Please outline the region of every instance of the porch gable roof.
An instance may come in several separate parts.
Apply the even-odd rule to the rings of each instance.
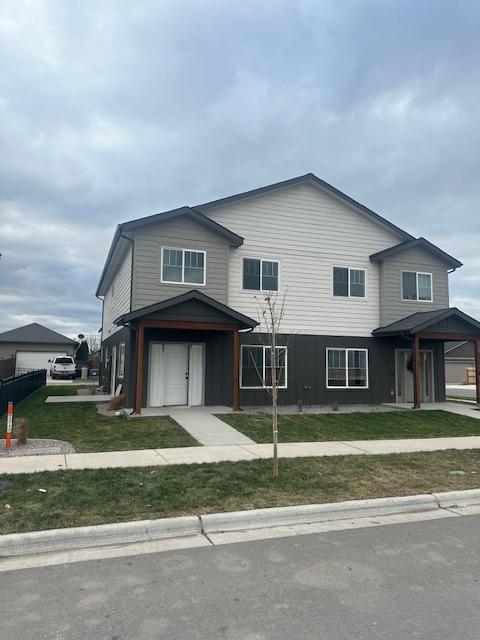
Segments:
[[[418,312],[385,326],[376,329],[371,333],[377,337],[384,337],[400,335],[413,335],[424,331],[431,332],[438,331],[440,340],[440,335],[462,333],[471,334],[472,339],[480,339],[480,322],[456,308],[450,308],[424,312]],[[463,325],[461,330],[454,326],[449,327],[441,326],[444,321],[454,321]]]
[[[123,314],[113,321],[118,326],[122,326],[138,320],[145,319],[149,316],[166,311],[170,311],[187,303],[196,302],[222,316],[224,321],[238,326],[239,329],[254,329],[259,323],[251,318],[212,298],[197,290],[191,290],[185,293],[131,312]]]

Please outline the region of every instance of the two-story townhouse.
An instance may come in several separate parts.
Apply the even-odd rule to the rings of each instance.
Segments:
[[[184,207],[118,225],[98,286],[97,297],[103,297],[102,346],[104,375],[109,378],[112,392],[121,384],[129,406],[139,413],[144,406],[197,405],[259,406],[269,404],[268,385],[271,356],[258,308],[267,291],[286,300],[277,354],[281,404],[413,402],[445,400],[444,340],[473,340],[480,361],[480,323],[449,305],[449,273],[462,266],[460,262],[423,238],[417,239],[310,173],[306,175],[194,207]]]

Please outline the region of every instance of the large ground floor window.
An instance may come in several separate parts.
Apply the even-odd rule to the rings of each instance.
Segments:
[[[270,346],[258,345],[242,345],[241,350],[241,389],[271,388],[272,384],[272,350]],[[276,376],[278,388],[287,388],[287,346],[280,346],[276,348]]]
[[[368,388],[368,349],[327,348],[326,366],[327,370],[327,388]]]

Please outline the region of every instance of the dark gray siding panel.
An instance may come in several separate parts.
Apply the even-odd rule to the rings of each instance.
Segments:
[[[288,344],[288,389],[279,390],[279,404],[292,405],[301,402],[306,405],[326,405],[336,402],[340,404],[376,404],[386,402],[395,402],[395,348],[411,348],[411,342],[400,339],[385,338],[381,339],[373,338],[326,336],[314,336],[295,335],[280,337],[279,343]],[[327,347],[364,348],[369,349],[369,389],[326,389],[326,351]],[[444,385],[443,343],[424,343],[421,347],[434,349],[436,398],[441,401],[445,396]],[[240,397],[242,406],[258,406],[271,404],[271,397],[266,390],[241,390]],[[261,334],[242,334],[241,344],[262,344],[263,340]]]
[[[189,300],[189,301],[181,303],[170,309],[163,310],[157,313],[152,313],[144,318],[151,320],[159,319],[160,320],[173,320],[201,322],[233,322],[233,320],[227,317],[221,312],[197,300]]]
[[[128,406],[129,395],[131,392],[131,388],[135,383],[135,370],[132,366],[133,353],[130,336],[132,332],[127,328],[123,328],[102,342],[102,357],[104,357],[105,349],[108,349],[109,359],[111,356],[113,347],[117,346],[117,364],[118,362],[118,345],[125,342],[125,360],[124,375],[123,379],[116,376],[115,387],[119,384],[122,384],[122,392],[125,396],[126,402],[124,403]],[[108,363],[102,360],[101,375],[101,382],[103,383],[108,375],[107,366]],[[132,380],[132,373],[133,375],[133,383]]]

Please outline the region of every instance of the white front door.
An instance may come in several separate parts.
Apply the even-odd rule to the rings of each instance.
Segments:
[[[188,345],[180,344],[164,344],[164,405],[168,406],[175,405],[186,405],[188,401],[188,356],[189,352]]]
[[[401,349],[396,351],[396,401],[401,403],[414,402],[414,397],[413,358],[413,354],[412,350],[405,350]],[[429,350],[421,350],[420,356],[421,372],[421,402],[434,402],[434,397],[433,352]]]
[[[158,406],[177,406],[186,405],[197,406],[203,404],[204,390],[204,344],[163,343],[151,343],[149,354],[149,378],[148,405],[153,407]]]

